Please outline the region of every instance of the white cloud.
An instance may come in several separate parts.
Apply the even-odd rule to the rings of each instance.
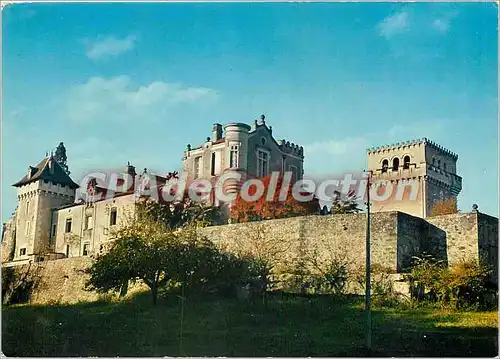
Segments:
[[[451,23],[454,18],[458,16],[458,12],[457,11],[453,11],[446,14],[445,15],[435,19],[432,21],[431,26],[433,29],[443,34],[447,33],[451,27]]]
[[[409,16],[407,12],[401,12],[394,15],[390,16],[386,18],[377,25],[378,30],[381,35],[388,38],[408,30],[410,25],[409,20]]]
[[[356,138],[347,138],[339,140],[332,140],[316,142],[312,144],[305,146],[304,147],[308,153],[314,154],[315,153],[319,153],[331,155],[344,155],[350,153],[354,149],[356,149],[365,146],[367,142],[366,138],[362,137]]]
[[[161,81],[156,81],[140,86],[134,84],[128,76],[119,76],[114,78],[107,79],[99,77],[92,77],[85,84],[77,85],[70,89],[66,97],[62,99],[65,107],[64,116],[70,120],[77,122],[96,122],[102,120],[124,123],[138,121],[153,121],[166,115],[169,108],[182,103],[194,103],[198,105],[218,99],[218,92],[212,89],[201,87],[191,87],[176,83],[168,83]]]
[[[132,35],[130,35],[122,39],[117,38],[113,36],[109,36],[99,39],[92,43],[87,43],[87,51],[86,53],[87,57],[93,60],[98,60],[111,57],[114,57],[133,49],[135,45],[136,37]]]
[[[442,33],[446,33],[448,30],[450,26],[450,22],[449,20],[441,19],[435,19],[432,23],[432,27]]]
[[[388,137],[387,140],[390,141],[404,141],[426,137],[434,136],[438,135],[443,127],[443,120],[437,120],[430,122],[416,122],[405,124],[397,124],[391,127],[387,132]]]
[[[341,139],[319,141],[309,144],[304,145],[305,166],[305,170],[308,175],[324,173],[340,173],[344,171],[349,171],[358,170],[364,166],[366,149],[369,143],[368,139],[364,137],[348,137]]]

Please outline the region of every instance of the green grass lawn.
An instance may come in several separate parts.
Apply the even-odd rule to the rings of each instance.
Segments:
[[[259,300],[249,301],[211,297],[189,297],[184,302],[184,315],[181,316],[180,298],[173,296],[161,299],[156,307],[150,304],[150,298],[145,294],[140,294],[129,301],[113,303],[96,303],[67,306],[20,306],[4,307],[2,315],[2,352],[8,356],[248,356],[394,356],[497,356],[498,312],[452,312],[420,309],[416,310],[373,309],[373,350],[370,354],[363,350],[365,321],[362,299],[336,300],[330,297],[299,297],[279,295],[270,295],[266,306]]]

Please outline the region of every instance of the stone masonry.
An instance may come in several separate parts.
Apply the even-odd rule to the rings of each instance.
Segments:
[[[321,267],[334,258],[347,262],[350,273],[364,269],[365,253],[366,214],[346,214],[346,215],[308,216],[249,223],[244,223],[202,228],[199,233],[229,252],[266,256],[275,263],[274,274],[285,277],[302,266],[314,270],[315,265]],[[461,260],[482,260],[494,267],[494,273],[491,280],[497,282],[498,219],[481,213],[463,213],[439,216],[426,220],[399,212],[383,212],[373,214],[371,223],[372,255],[372,263],[385,268],[393,273],[403,273],[408,269],[412,256],[418,256],[425,251],[451,264]],[[35,264],[43,267],[43,284],[37,288],[32,298],[32,304],[53,301],[95,300],[99,297],[94,293],[83,290],[86,277],[82,270],[91,264],[91,258],[76,257]]]

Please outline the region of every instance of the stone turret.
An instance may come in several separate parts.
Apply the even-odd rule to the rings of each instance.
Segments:
[[[241,182],[246,179],[246,173],[248,153],[248,138],[251,128],[249,125],[242,123],[231,123],[224,126],[226,148],[228,161],[226,168],[226,172],[231,171],[240,173],[242,176],[242,181],[231,180],[226,181],[225,188],[229,193],[234,193],[240,190]]]
[[[57,207],[75,202],[75,191],[79,186],[73,181],[52,155],[45,158],[36,166],[29,166],[27,173],[22,179],[13,185],[18,188],[18,207],[16,211],[16,221],[15,225],[16,237],[14,259],[26,259],[38,256],[49,250],[51,245],[52,219],[52,210]]]

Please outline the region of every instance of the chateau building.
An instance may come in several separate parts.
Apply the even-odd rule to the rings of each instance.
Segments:
[[[115,178],[115,183],[100,183],[95,179],[90,179],[82,185],[86,200],[77,197],[78,185],[52,155],[46,157],[37,166],[30,166],[22,179],[12,186],[17,187],[18,203],[14,216],[4,225],[2,239],[2,261],[16,261],[39,260],[91,255],[103,251],[110,240],[113,230],[119,228],[135,211],[135,192],[151,183],[150,189],[161,191],[171,176],[148,173],[146,169],[138,177],[133,166],[128,163],[121,178]],[[244,179],[259,178],[275,172],[292,172],[292,181],[303,179],[304,151],[302,147],[285,140],[275,140],[272,127],[267,125],[263,114],[252,126],[243,123],[213,124],[212,137],[197,147],[187,146],[182,161],[183,175],[189,179],[206,179],[215,184],[223,174],[237,173],[241,175],[241,181],[224,182],[227,191],[237,191]],[[374,201],[372,207],[374,212],[389,211],[399,211],[423,218],[428,217],[432,206],[439,200],[457,197],[462,188],[461,177],[457,175],[456,163],[459,156],[426,139],[368,149],[368,169],[372,171],[374,180],[387,179],[394,186],[404,183],[401,199],[397,199],[397,190],[383,201]],[[220,203],[212,196],[211,204],[229,207],[231,203]],[[95,196],[93,200],[88,200],[90,195]]]
[[[150,183],[152,178],[156,187],[151,189],[161,191],[169,177],[145,172],[136,177],[135,167],[128,164],[123,173],[129,175],[117,179],[116,186],[91,180],[87,184],[87,195],[91,189],[91,194],[97,198],[102,194],[102,199],[87,201],[76,199],[78,185],[70,177],[53,156],[47,156],[36,166],[30,166],[26,175],[14,185],[18,190],[18,205],[12,218],[4,225],[2,239],[2,261],[21,261],[60,258],[89,255],[101,252],[110,239],[112,232],[126,221],[134,213],[135,193],[144,181]],[[292,171],[292,181],[302,179],[304,156],[302,147],[284,140],[276,141],[272,134],[272,128],[265,123],[265,116],[261,115],[260,121],[254,121],[253,127],[243,123],[217,124],[213,126],[212,138],[194,149],[189,144],[183,158],[183,170],[188,179],[206,179],[215,183],[222,174],[233,172],[241,174],[241,181],[250,178],[263,177],[275,171],[283,172]],[[225,182],[229,192],[238,190],[240,182]],[[229,204],[213,201],[213,205],[224,206]],[[131,184],[124,182],[132,178]]]
[[[303,172],[304,154],[303,147],[285,140],[276,140],[273,135],[271,126],[267,126],[264,114],[259,120],[255,120],[252,127],[243,123],[230,123],[224,126],[217,123],[213,125],[212,136],[207,138],[206,142],[194,148],[188,144],[183,156],[183,171],[192,179],[202,178],[207,179],[215,179],[224,174],[234,172],[241,175],[241,181],[252,178],[261,178],[273,172],[292,172],[291,180],[294,182],[303,178]],[[228,180],[224,188],[230,192],[237,190],[239,183]]]

